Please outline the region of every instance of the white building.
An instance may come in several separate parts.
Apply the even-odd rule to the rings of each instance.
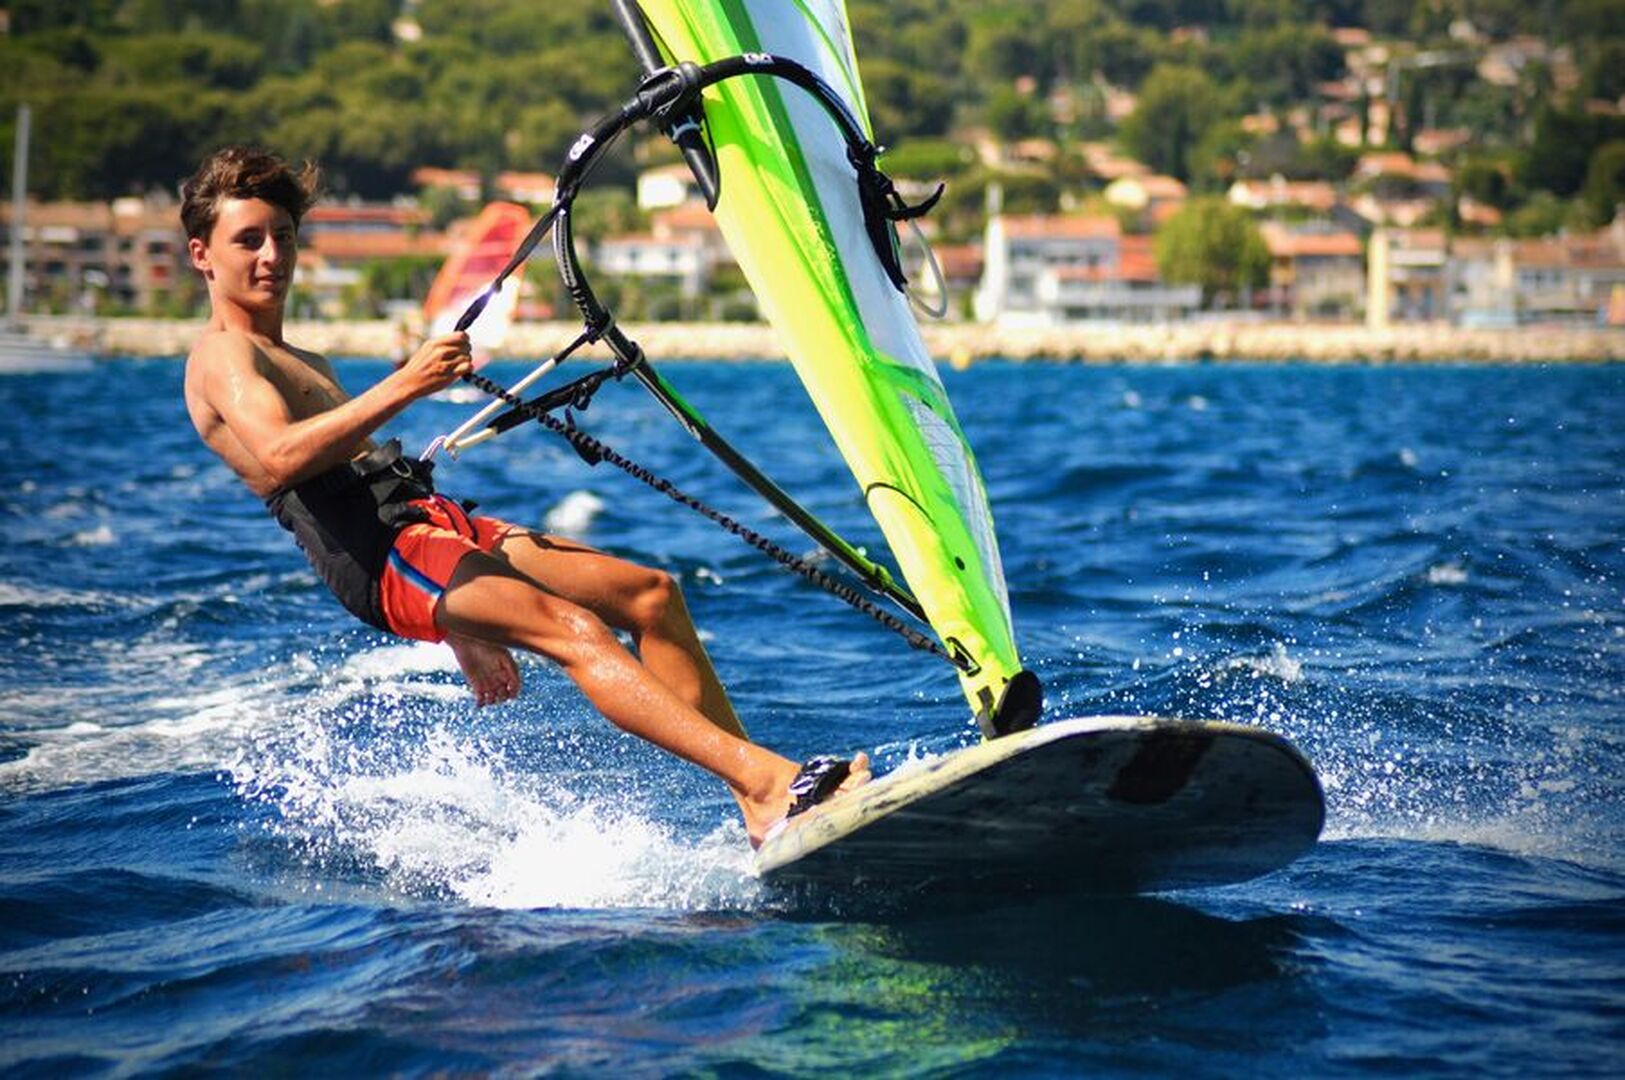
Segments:
[[[659,237],[652,234],[627,234],[604,239],[595,246],[596,267],[607,274],[675,280],[684,296],[695,297],[702,294],[709,279],[710,259],[703,241],[691,236]]]
[[[598,268],[608,274],[670,279],[677,282],[684,297],[696,297],[705,292],[717,267],[729,264],[733,259],[713,216],[700,201],[689,201],[652,214],[650,232],[609,237],[597,243],[594,250]]]
[[[1184,317],[1200,307],[1201,294],[1199,286],[1167,286],[1158,280],[1148,237],[1124,236],[1115,217],[994,215],[987,225],[982,280],[973,300],[977,320],[1008,325],[1046,326],[1079,321],[1156,322]]]
[[[637,203],[640,209],[655,210],[681,206],[685,203],[698,200],[703,202],[703,195],[686,163],[679,162],[645,170],[639,174],[637,182]]]
[[[1271,257],[1270,284],[1272,302],[1277,308],[1299,316],[1352,315],[1363,307],[1365,282],[1365,258],[1360,238],[1350,231],[1326,224],[1290,228],[1277,222],[1263,222],[1259,227]]]
[[[1057,314],[1040,299],[1039,278],[1066,267],[1116,268],[1121,228],[1115,217],[1018,215],[997,214],[990,217],[985,231],[983,276],[973,304],[977,320],[1043,325],[1058,321]]]
[[[1597,233],[1516,240],[1503,238],[1478,240],[1458,239],[1452,247],[1452,315],[1460,321],[1474,325],[1504,325],[1516,322],[1572,321],[1589,323],[1607,321],[1613,300],[1625,287],[1625,222],[1617,218],[1613,227]]]

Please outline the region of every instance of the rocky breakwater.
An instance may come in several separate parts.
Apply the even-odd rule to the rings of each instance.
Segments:
[[[959,366],[985,359],[1101,363],[1274,362],[1355,363],[1460,363],[1616,362],[1625,358],[1625,328],[1574,326],[1528,326],[1511,329],[1464,329],[1441,323],[1401,324],[1379,330],[1347,323],[1237,322],[1202,321],[1152,326],[1005,327],[977,324],[927,324],[922,328],[927,347],[936,358]],[[721,323],[631,323],[625,328],[652,359],[756,360],[782,358],[783,349],[773,331],[763,324]],[[201,320],[51,318],[32,320],[40,330],[111,356],[183,356],[202,327]],[[396,357],[405,355],[412,343],[399,325],[388,320],[291,322],[285,330],[289,340],[335,357]],[[559,322],[515,326],[503,350],[504,357],[529,359],[550,356],[575,340],[580,324]]]

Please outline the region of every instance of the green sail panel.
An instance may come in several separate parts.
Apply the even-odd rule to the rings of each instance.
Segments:
[[[990,711],[1020,666],[1013,636],[1007,591],[984,485],[906,298],[888,279],[866,230],[853,171],[838,130],[821,105],[799,87],[766,77],[728,79],[704,92],[705,111],[720,170],[719,226],[878,522],[904,578],[943,644],[968,656],[974,667],[959,678],[974,712]],[[703,62],[754,51],[793,58],[823,77],[867,128],[867,111],[842,0],[647,0],[641,6],[668,60]]]

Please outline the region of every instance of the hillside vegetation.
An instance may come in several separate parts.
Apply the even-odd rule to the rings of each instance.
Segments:
[[[1468,130],[1472,139],[1449,155],[1460,190],[1507,213],[1508,229],[1530,230],[1610,219],[1625,182],[1625,125],[1617,108],[1625,89],[1625,48],[1616,0],[878,0],[848,0],[876,130],[896,151],[893,170],[928,175],[982,170],[967,147],[973,135],[1005,141],[1041,135],[1060,149],[1052,161],[1005,186],[1008,197],[1045,209],[1091,179],[1074,148],[1085,141],[1115,140],[1124,152],[1209,193],[1244,175],[1343,179],[1358,151],[1314,133],[1328,86],[1349,85],[1348,29],[1363,29],[1389,55],[1378,96],[1393,108],[1384,142],[1405,150],[1422,128]],[[8,139],[17,101],[33,105],[37,132],[30,187],[41,198],[97,199],[170,189],[202,154],[226,141],[252,140],[326,163],[330,186],[344,194],[380,199],[409,190],[409,174],[419,165],[551,171],[583,122],[626,96],[636,69],[604,2],[587,0],[25,0],[9,5],[9,36],[0,39],[0,138]],[[1536,40],[1512,82],[1481,78],[1478,68],[1491,48],[1522,36]],[[1288,115],[1307,108],[1308,124],[1263,131],[1245,117]],[[1348,109],[1371,108],[1369,77]],[[1113,99],[1132,101],[1132,111],[1114,115]]]

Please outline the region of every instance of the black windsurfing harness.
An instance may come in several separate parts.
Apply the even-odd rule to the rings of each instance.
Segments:
[[[278,523],[291,532],[325,585],[348,611],[373,627],[390,632],[382,610],[379,584],[398,531],[409,524],[428,520],[427,514],[412,501],[433,497],[432,463],[404,456],[399,440],[393,440],[369,453],[294,486],[273,492],[265,502]]]

